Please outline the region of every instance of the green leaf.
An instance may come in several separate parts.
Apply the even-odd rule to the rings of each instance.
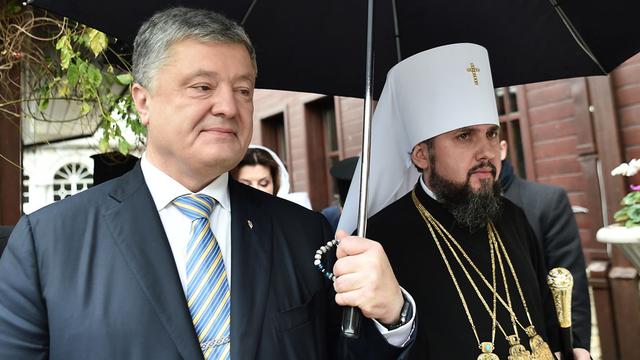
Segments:
[[[108,45],[108,41],[107,36],[103,33],[97,30],[90,28],[89,27],[86,33],[87,37],[87,45],[94,55],[95,58],[106,49]]]
[[[79,71],[78,67],[75,63],[71,63],[68,68],[67,71],[67,78],[69,85],[69,86],[74,87],[77,85],[79,78]]]
[[[38,107],[39,111],[41,111],[41,112],[46,110],[48,106],[49,102],[49,98],[47,97],[45,98],[41,98],[39,102]]]
[[[63,35],[57,40],[55,48],[60,52],[60,67],[64,70],[68,68],[75,54],[71,45],[70,39],[68,35]]]
[[[94,66],[89,64],[87,74],[88,80],[92,87],[96,88],[101,84],[102,80],[102,75],[100,71],[97,67]]]
[[[627,212],[628,208],[627,207],[623,207],[623,208],[615,212],[613,216],[615,222],[623,222],[629,219],[629,215],[628,217]]]
[[[625,223],[625,227],[630,228],[635,226],[639,226],[640,224],[640,222],[637,222],[630,219],[631,220],[626,221]]]
[[[130,149],[130,145],[124,138],[120,138],[119,140],[118,147],[119,152],[123,154],[123,155],[127,155],[128,154]]]
[[[82,102],[81,109],[81,113],[82,115],[86,115],[90,112],[92,108],[90,104],[86,102]]]
[[[38,103],[38,108],[41,112],[46,110],[48,106],[50,98],[52,97],[51,94],[51,89],[49,84],[47,84],[40,89],[39,88],[38,94],[40,99]]]
[[[133,81],[133,76],[129,73],[122,73],[124,74],[117,75],[116,78],[118,82],[122,85],[130,85]]]
[[[634,202],[634,193],[636,192],[630,192],[626,196],[625,195],[621,201],[621,205],[628,206],[633,204]]]
[[[88,71],[88,68],[89,64],[85,61],[81,59],[78,59],[78,70],[81,75],[85,75]]]
[[[633,205],[627,208],[627,214],[632,221],[636,222],[640,222],[640,205]]]
[[[99,148],[101,152],[107,152],[109,149],[109,142],[108,133],[105,132],[105,135],[100,139],[99,144]]]
[[[68,80],[63,80],[65,81],[62,81],[58,88],[58,96],[61,97],[67,97],[70,93],[70,89],[69,85]]]

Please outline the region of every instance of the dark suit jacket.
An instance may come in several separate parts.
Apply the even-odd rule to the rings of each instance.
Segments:
[[[1,256],[6,245],[13,228],[13,226],[0,226],[0,256]]]
[[[504,196],[522,208],[539,242],[545,258],[546,264],[549,270],[556,267],[565,267],[572,273],[574,281],[572,297],[572,322],[574,337],[574,347],[590,348],[591,326],[590,301],[588,290],[588,283],[585,270],[585,262],[578,229],[566,191],[560,187],[526,181],[514,175],[512,180],[505,190]]]
[[[0,359],[203,359],[170,247],[139,165],[124,176],[95,187],[22,218],[15,229],[0,263]],[[330,291],[331,286],[313,266],[312,257],[318,247],[331,237],[328,225],[321,215],[230,180],[229,187],[232,208],[231,359],[334,359],[338,348],[353,358],[392,358],[407,352],[389,345],[368,320],[363,323],[362,338],[348,343],[337,336],[339,314]]]

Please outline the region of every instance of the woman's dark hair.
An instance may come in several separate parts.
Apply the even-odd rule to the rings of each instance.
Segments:
[[[277,194],[280,187],[280,170],[278,164],[268,152],[259,148],[249,148],[244,157],[236,167],[231,172],[232,177],[236,179],[241,168],[245,166],[250,166],[261,165],[266,167],[269,169],[273,182],[273,195]]]

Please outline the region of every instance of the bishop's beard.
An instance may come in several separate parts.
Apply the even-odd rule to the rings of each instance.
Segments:
[[[495,180],[496,170],[495,166],[489,162],[484,162],[473,167],[468,173],[466,182],[461,185],[446,179],[439,174],[434,165],[436,164],[431,164],[431,171],[429,177],[429,186],[443,206],[450,211],[459,225],[466,228],[472,233],[486,226],[488,220],[495,221],[501,213],[502,206],[500,197],[501,191],[501,187],[499,182]],[[494,180],[488,179],[482,179],[480,189],[474,192],[470,185],[470,179],[472,172],[482,167],[491,167]]]

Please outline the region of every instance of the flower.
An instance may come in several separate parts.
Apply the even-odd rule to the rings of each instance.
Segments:
[[[614,176],[619,175],[628,176],[632,176],[637,174],[640,169],[640,160],[634,159],[633,160],[628,163],[630,164],[624,163],[623,163],[618,166],[611,171],[611,175]]]
[[[630,191],[621,201],[622,208],[613,215],[615,221],[622,224],[627,227],[640,226],[640,185],[632,185],[630,185]],[[640,159],[633,159],[627,163],[622,163],[610,172],[612,176],[620,175],[625,176],[634,176],[640,172]]]

